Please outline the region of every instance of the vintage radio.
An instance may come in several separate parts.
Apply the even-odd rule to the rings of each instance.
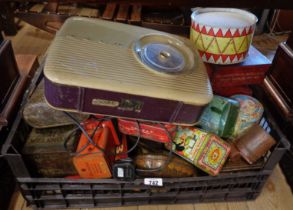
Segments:
[[[177,126],[176,125],[168,124],[163,124],[146,122],[142,122],[142,121],[138,122],[133,120],[119,119],[118,120],[118,125],[120,132],[121,132],[128,135],[139,136],[139,135],[143,138],[152,140],[164,143],[169,142],[171,141],[170,137],[174,136],[176,131]]]
[[[72,155],[76,148],[77,141],[79,138],[79,133],[75,126],[62,126],[64,127],[41,129],[37,129],[33,128],[26,142],[22,152],[33,173],[46,177],[63,177],[67,176],[78,175],[73,164]]]
[[[81,135],[80,140],[77,147],[76,155],[73,160],[75,167],[79,174],[81,178],[108,178],[112,177],[112,166],[115,160],[116,148],[115,140],[109,127],[105,124],[96,121],[85,125],[85,130],[88,135],[88,137],[84,134]],[[89,136],[92,140],[88,139]]]
[[[119,23],[76,17],[67,20],[57,34],[49,50],[44,70],[45,80],[45,96],[48,103],[53,107],[57,109],[116,116],[162,122],[192,125],[196,123],[204,106],[209,103],[212,98],[212,91],[205,67],[192,43],[188,39],[149,29]]]

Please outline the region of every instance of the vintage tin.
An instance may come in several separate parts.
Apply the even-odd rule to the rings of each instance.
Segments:
[[[211,102],[205,109],[203,113],[200,118],[199,123],[198,125],[203,129],[207,131],[211,132],[219,136],[224,138],[228,138],[233,134],[235,125],[239,111],[239,102],[235,100],[219,96],[214,96],[213,100]]]
[[[213,93],[224,97],[230,97],[237,94],[246,95],[252,96],[253,92],[251,88],[247,85],[242,86],[226,87],[213,88]]]
[[[85,129],[88,134],[92,139],[93,143],[90,143],[89,139],[83,134],[81,135],[79,143],[76,151],[76,155],[73,160],[75,167],[79,174],[81,178],[108,178],[112,177],[112,166],[115,160],[116,149],[116,145],[111,131],[109,127],[105,124],[95,121],[85,124]]]
[[[47,128],[67,125],[74,124],[74,122],[69,117],[65,115],[62,111],[51,108],[46,102],[44,95],[44,81],[42,80],[35,90],[26,104],[23,111],[23,117],[26,122],[31,126],[35,128]],[[75,113],[71,113],[73,117],[80,121],[87,119],[90,116],[86,114]]]
[[[123,144],[124,136],[121,137],[122,141],[120,141],[117,131],[118,130],[117,126],[114,126],[113,119],[114,118],[111,118],[99,115],[95,115],[94,117],[87,120],[82,123],[88,124],[86,125],[89,126],[96,126],[98,125],[96,124],[100,122],[103,126],[107,126],[109,128],[112,135],[115,143],[117,146]],[[91,124],[93,125],[90,125]]]
[[[183,127],[179,126],[174,140],[173,141],[173,149],[175,153],[192,163],[197,167],[209,174],[213,176],[217,175],[220,171],[228,157],[231,149],[229,144],[220,138],[213,134],[205,132],[197,128],[189,127]]]
[[[234,138],[244,133],[244,131],[251,127],[253,124],[259,122],[263,114],[264,109],[262,104],[256,99],[250,96],[244,95],[235,95],[231,97],[231,98],[238,101],[240,104],[240,108],[238,117],[235,125],[235,129],[233,134],[233,138]]]
[[[22,153],[26,159],[27,163],[32,170],[32,173],[36,173],[44,177],[63,177],[68,176],[77,175],[72,159],[72,154],[75,150],[77,142],[79,138],[79,133],[75,126],[63,126],[63,127],[43,129],[37,129],[33,128],[23,148]]]
[[[168,124],[164,124],[147,122],[139,121],[139,122],[131,120],[122,119],[118,119],[118,124],[120,132],[121,132],[127,135],[131,135],[136,136],[140,135],[143,138],[147,139],[164,143],[169,142],[171,141],[170,137],[173,137],[175,134],[177,126],[176,125]]]
[[[257,124],[253,124],[240,138],[236,140],[236,146],[240,152],[241,156],[250,164],[254,163],[260,158],[268,152],[271,147],[275,144],[276,144],[276,140],[268,133],[261,127]]]
[[[231,149],[229,156],[229,162],[236,162],[234,163],[241,161],[241,156],[240,152],[237,148],[235,144],[236,143],[231,142],[233,143],[230,143]]]
[[[252,164],[246,163],[248,162],[243,159],[244,158],[240,158],[240,159],[236,161],[232,161],[228,160],[225,164],[221,170],[220,174],[225,173],[230,173],[244,171],[249,171],[262,170],[266,162],[264,158],[260,158],[259,160]]]
[[[126,135],[122,135],[122,139],[121,144],[117,145],[116,148],[116,152],[115,161],[116,161],[128,158],[128,153],[127,155],[128,148],[127,141],[127,137]]]
[[[191,18],[192,22],[190,36],[191,41],[194,43],[200,54],[203,60],[203,61],[216,64],[233,64],[242,62],[246,57],[253,37],[255,26],[258,18],[253,14],[244,10],[228,8],[194,8]]]
[[[195,176],[196,174],[196,170],[194,166],[190,163],[178,157],[174,156],[171,159],[169,163],[165,162],[169,159],[168,154],[164,153],[159,154],[151,153],[149,154],[140,154],[135,157],[135,164],[138,170],[137,172],[139,176],[146,177],[171,177],[175,178],[182,177],[186,177]],[[154,170],[159,168],[162,167],[160,170]]]
[[[238,86],[249,85],[262,84],[267,72],[271,65],[271,61],[255,48],[252,45],[249,50],[248,55],[244,62],[238,64],[230,65],[224,65],[206,64],[209,73],[209,77],[211,81],[213,89],[217,89],[221,88]]]

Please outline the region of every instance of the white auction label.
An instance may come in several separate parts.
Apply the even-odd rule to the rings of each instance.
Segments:
[[[122,168],[118,168],[118,174],[117,172],[118,177],[122,177],[123,179],[124,175],[124,169]]]
[[[145,178],[144,180],[144,184],[146,185],[155,186],[163,186],[163,179],[161,178]]]

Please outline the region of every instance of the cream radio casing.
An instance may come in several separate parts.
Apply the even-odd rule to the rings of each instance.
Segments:
[[[191,125],[196,123],[202,110],[211,100],[213,96],[211,87],[205,67],[192,43],[187,39],[158,31],[130,25],[88,18],[74,17],[67,20],[57,34],[49,49],[44,69],[45,83],[45,96],[47,101],[52,107],[62,110],[115,116],[119,117],[170,123]]]

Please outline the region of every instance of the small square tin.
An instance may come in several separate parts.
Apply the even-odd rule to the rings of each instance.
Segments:
[[[220,171],[228,157],[231,149],[230,145],[217,136],[203,131],[197,128],[191,127],[180,127],[180,125],[173,141],[173,148],[175,153],[187,160],[187,161],[191,162],[197,167],[209,174],[213,176],[217,175]]]

